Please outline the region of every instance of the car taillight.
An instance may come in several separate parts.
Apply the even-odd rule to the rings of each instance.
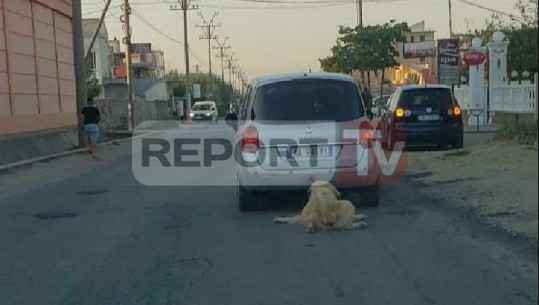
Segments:
[[[454,106],[448,109],[448,115],[460,116],[461,114],[461,108],[458,106]]]
[[[242,140],[242,151],[244,152],[251,153],[255,153],[258,151],[259,145],[258,133],[257,129],[253,126],[249,126],[243,131]]]
[[[412,113],[410,109],[397,108],[395,112],[395,117],[397,118],[410,117]]]
[[[360,143],[368,148],[372,148],[372,143],[375,137],[374,135],[374,131],[373,127],[369,122],[365,121],[363,121],[362,123],[361,121],[359,128],[360,128],[359,139]]]

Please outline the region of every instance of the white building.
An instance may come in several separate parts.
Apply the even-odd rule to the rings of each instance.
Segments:
[[[92,68],[92,76],[97,80],[98,84],[102,85],[104,84],[103,79],[111,79],[110,65],[110,51],[108,41],[108,33],[105,24],[103,23],[92,48],[90,56]],[[99,19],[83,19],[83,31],[85,54],[88,49],[95,31],[99,23]]]

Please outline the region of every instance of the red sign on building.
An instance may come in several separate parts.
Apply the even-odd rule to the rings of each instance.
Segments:
[[[486,58],[486,56],[483,52],[475,51],[470,51],[466,53],[465,53],[463,57],[463,61],[466,65],[471,66],[479,65],[485,62]]]

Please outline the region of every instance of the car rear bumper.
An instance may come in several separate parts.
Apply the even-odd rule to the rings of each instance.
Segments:
[[[311,183],[311,179],[329,181],[337,187],[342,189],[355,188],[379,184],[380,180],[380,168],[374,164],[368,168],[368,174],[364,173],[359,177],[357,168],[340,168],[335,170],[327,169],[308,169],[286,170],[273,170],[269,171],[259,167],[238,167],[238,174],[239,184],[249,191],[264,191],[287,190],[305,190]]]
[[[196,117],[196,116],[192,118],[193,120],[198,121],[208,121],[213,119],[213,116],[212,116]]]
[[[397,124],[395,130],[395,135],[398,140],[404,140],[407,146],[428,146],[449,145],[456,136],[463,136],[463,127],[462,122],[449,122],[447,123],[439,124],[431,126],[423,126],[417,127],[410,124]]]

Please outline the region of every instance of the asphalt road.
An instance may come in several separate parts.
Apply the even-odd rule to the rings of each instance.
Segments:
[[[431,204],[431,199],[416,192],[422,185],[410,178],[395,185],[383,187],[380,208],[362,210],[368,216],[369,228],[357,231],[305,234],[300,227],[277,225],[272,222],[273,217],[298,212],[302,202],[300,196],[279,196],[271,199],[273,206],[261,212],[241,213],[236,206],[236,193],[234,187],[165,187],[141,185],[132,175],[130,143],[104,148],[101,161],[89,161],[87,155],[75,155],[0,175],[0,305],[37,304],[79,304],[100,305],[169,304],[204,305],[307,304],[311,305],[366,304],[435,304],[514,305],[538,304],[537,247],[524,241],[516,240],[477,222],[464,211],[450,209],[442,202]]]

